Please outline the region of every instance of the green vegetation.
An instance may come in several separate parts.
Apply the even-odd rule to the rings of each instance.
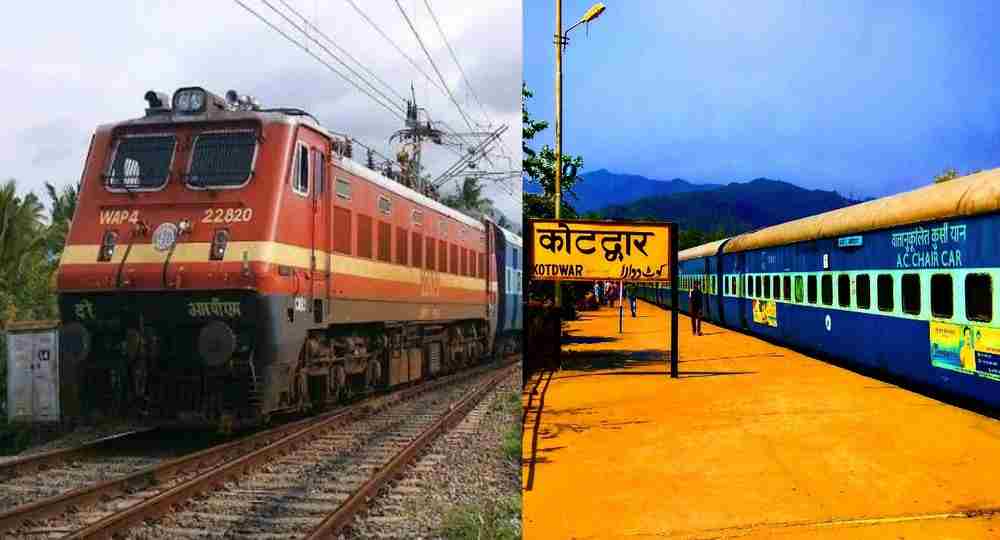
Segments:
[[[973,169],[964,174],[959,172],[953,168],[947,168],[940,174],[935,176],[933,180],[934,183],[942,183],[961,177],[977,173],[982,171],[982,169]]]
[[[2,331],[11,322],[20,320],[51,319],[57,316],[56,300],[50,284],[65,242],[65,238],[76,206],[78,188],[71,186],[58,191],[49,183],[44,184],[51,205],[48,213],[38,197],[33,193],[19,195],[16,180],[10,179],[0,185],[0,417],[6,417],[6,346]],[[15,447],[19,434],[4,427],[0,429],[0,447],[7,447],[7,440]]]
[[[520,522],[521,510],[521,499],[519,494],[498,501],[494,501],[484,508],[469,505],[457,508],[451,511],[445,518],[443,526],[442,535],[449,540],[512,540],[521,538]]]
[[[34,436],[29,426],[13,424],[8,424],[5,417],[0,420],[0,455],[12,455],[17,454],[24,450],[34,442]]]
[[[521,497],[519,493],[503,499],[488,501],[484,506],[476,505],[465,505],[454,508],[445,516],[441,533],[443,537],[452,540],[504,540],[521,538],[520,520],[521,512]],[[519,467],[521,456],[521,421],[522,407],[520,394],[516,389],[502,392],[491,404],[491,413],[510,420],[510,427],[503,437],[501,451],[504,457],[512,462],[513,466]]]
[[[533,95],[524,83],[522,89],[522,150],[524,156],[522,166],[523,174],[527,183],[542,188],[542,194],[523,193],[524,218],[554,218],[554,209],[556,157],[554,148],[545,144],[540,151],[536,151],[527,145],[538,133],[548,128],[548,122],[532,120],[527,110],[527,101]],[[583,167],[583,157],[563,153],[562,159],[564,172],[560,184],[561,189],[560,218],[571,219],[577,217],[577,212],[568,201],[575,197],[574,186],[581,178],[576,172]]]
[[[483,216],[487,216],[493,219],[499,226],[510,230],[514,228],[513,223],[493,205],[492,201],[482,196],[483,187],[478,179],[474,177],[466,177],[458,191],[454,194],[446,195],[440,199],[441,203],[473,217],[477,219]]]
[[[501,395],[493,404],[493,410],[502,415],[509,417],[511,421],[509,430],[504,435],[502,446],[502,451],[505,457],[509,460],[516,463],[520,463],[522,452],[521,444],[522,442],[522,426],[521,422],[522,410],[521,398],[518,392],[512,390]]]

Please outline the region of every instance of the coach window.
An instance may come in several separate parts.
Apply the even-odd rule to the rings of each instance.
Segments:
[[[894,281],[892,275],[886,274],[880,274],[877,278],[877,287],[878,309],[884,312],[892,312],[894,309]]]
[[[871,305],[870,280],[870,276],[866,274],[860,274],[856,276],[856,297],[857,307],[860,309],[870,309]]]
[[[821,296],[822,304],[827,305],[833,305],[833,284],[832,275],[826,274],[821,276]]]
[[[991,322],[993,309],[992,302],[993,295],[992,290],[991,276],[987,274],[967,274],[965,280],[966,318],[971,321]]]
[[[763,276],[763,298],[768,299],[771,297],[771,281],[769,276]]]
[[[921,310],[921,295],[919,274],[903,274],[901,281],[902,295],[901,307],[904,312],[915,315],[919,315]]]
[[[815,275],[810,275],[807,280],[808,284],[808,300],[810,304],[817,304],[817,281]]]
[[[846,274],[842,274],[838,276],[837,288],[838,304],[842,307],[850,307],[850,277]]]
[[[933,274],[930,282],[931,290],[931,311],[933,316],[939,318],[951,318],[953,315],[953,283],[951,275],[947,274]]]
[[[347,200],[351,200],[352,194],[351,183],[348,181],[337,177],[335,190],[338,197]]]
[[[791,277],[786,274],[783,278],[783,295],[784,300],[789,301],[791,300]]]
[[[292,188],[295,193],[305,196],[309,194],[309,156],[307,146],[300,144],[298,148],[295,171],[292,184]]]
[[[782,299],[780,281],[780,276],[774,275],[773,278],[773,283],[774,299]]]
[[[417,210],[413,210],[411,216],[412,221],[415,226],[421,226],[423,221],[423,213]]]
[[[754,297],[754,280],[752,276],[748,276],[748,279],[744,280],[747,288],[746,297]]]
[[[796,303],[803,303],[804,299],[804,284],[802,276],[795,276],[794,299]]]
[[[754,290],[756,291],[756,296],[759,297],[762,295],[763,290],[761,282],[761,276],[757,275],[754,280],[755,282]]]

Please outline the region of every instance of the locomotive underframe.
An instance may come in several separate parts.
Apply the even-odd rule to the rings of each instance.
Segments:
[[[381,387],[402,385],[455,370],[478,361],[489,350],[488,328],[485,320],[411,321],[334,324],[322,321],[330,317],[288,317],[289,299],[246,291],[206,292],[144,292],[109,294],[62,294],[59,300],[64,322],[76,326],[64,336],[64,348],[85,349],[81,359],[67,354],[79,384],[76,403],[69,404],[70,415],[85,418],[108,416],[137,416],[155,424],[213,427],[229,430],[265,423],[272,415],[310,410]],[[205,331],[211,324],[218,335],[210,333]],[[226,328],[234,337],[230,345]]]

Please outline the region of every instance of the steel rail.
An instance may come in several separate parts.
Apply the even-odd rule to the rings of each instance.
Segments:
[[[306,536],[306,540],[314,540],[333,537],[352,521],[356,515],[366,508],[370,499],[376,495],[381,487],[401,475],[404,469],[418,454],[438,437],[460,422],[485,395],[503,380],[511,375],[513,366],[509,366],[492,376],[488,381],[474,389],[450,407],[447,412],[395,455],[389,463],[378,470],[343,503]]]
[[[391,406],[455,382],[473,377],[496,367],[492,363],[481,366],[390,393],[372,397],[317,418],[304,420],[249,437],[258,442],[263,434],[271,438],[266,445],[233,458],[221,459],[227,451],[219,450],[223,445],[200,452],[203,456],[198,459],[188,456],[162,466],[151,468],[174,467],[169,478],[193,469],[192,465],[213,461],[210,467],[200,467],[197,475],[153,496],[110,515],[84,528],[62,537],[68,539],[99,539],[110,538],[148,519],[154,519],[170,512],[172,507],[231,480],[237,479],[263,463],[285,454],[318,437],[328,430],[347,423],[356,418],[374,414]],[[110,491],[132,491],[134,484],[128,485],[129,478],[149,483],[148,476],[155,471],[149,470],[104,484],[114,484]],[[89,503],[99,500],[110,488],[97,486],[76,491],[87,493],[73,497]],[[62,509],[77,505],[68,501],[58,501]],[[174,463],[182,460],[186,462],[182,468]],[[231,445],[244,442],[235,440]],[[0,520],[0,532],[4,523]],[[46,516],[54,513],[46,511]],[[19,522],[26,518],[20,516]]]
[[[147,434],[156,428],[145,428],[132,430],[101,438],[77,446],[22,456],[15,459],[0,463],[0,479],[8,480],[25,474],[38,472],[69,460],[99,453],[114,445],[142,434]]]

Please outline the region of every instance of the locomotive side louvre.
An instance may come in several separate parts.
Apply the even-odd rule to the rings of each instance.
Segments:
[[[164,423],[241,425],[258,423],[277,412],[307,409],[352,391],[408,382],[470,364],[492,350],[496,333],[497,266],[492,223],[474,220],[348,159],[344,144],[299,110],[227,109],[210,93],[208,110],[188,115],[162,108],[147,110],[147,117],[98,128],[85,166],[79,202],[56,277],[63,328],[61,346],[83,390],[80,402],[67,407],[78,412],[139,410]]]

